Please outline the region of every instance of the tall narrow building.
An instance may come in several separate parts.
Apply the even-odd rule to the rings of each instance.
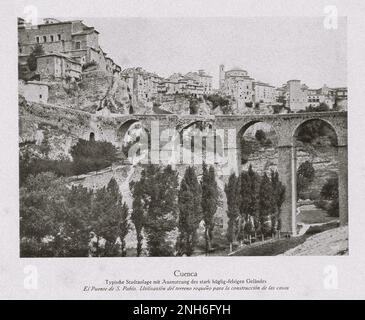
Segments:
[[[219,90],[223,90],[225,77],[224,65],[222,63],[219,67]]]

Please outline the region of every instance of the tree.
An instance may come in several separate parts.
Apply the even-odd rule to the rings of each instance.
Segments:
[[[37,257],[44,256],[87,256],[88,250],[89,225],[90,217],[92,193],[82,186],[74,187],[67,189],[64,179],[59,179],[52,173],[46,172],[33,176],[31,174],[20,189],[20,216],[21,256]]]
[[[276,214],[276,201],[274,191],[272,187],[272,184],[266,173],[264,173],[261,179],[259,190],[259,214],[260,218],[261,232],[263,236],[271,233],[272,229],[272,216]]]
[[[319,120],[314,119],[306,122],[301,125],[298,129],[297,134],[297,139],[304,143],[313,143],[314,140],[320,137],[327,137],[329,140],[332,146],[335,146],[337,141],[337,137],[335,132],[332,127],[329,126],[325,121]]]
[[[255,218],[256,228],[257,226],[257,222],[259,218],[259,196],[260,178],[258,174],[253,170],[251,165],[250,164],[248,171],[248,177],[247,175],[248,181],[249,198],[248,207],[248,214],[254,217]]]
[[[142,203],[143,191],[143,187],[141,183],[136,182],[132,181],[130,184],[130,188],[132,193],[133,199],[133,205],[132,203],[133,208],[131,216],[131,219],[134,225],[136,230],[137,242],[137,257],[141,256],[142,250],[142,245],[143,237],[142,232],[145,220],[144,214],[143,201]]]
[[[274,234],[275,232],[280,230],[281,226],[281,222],[280,218],[281,214],[281,207],[283,203],[285,200],[285,187],[281,182],[279,179],[279,175],[277,171],[275,171],[271,170],[271,180],[272,188],[274,195],[276,207],[276,213],[272,218],[272,230]]]
[[[186,170],[183,178],[180,184],[180,188],[178,197],[179,213],[179,217],[178,226],[179,230],[178,249],[178,254],[183,255],[192,256],[196,242],[196,232],[200,222],[202,220],[201,197],[201,187],[196,175],[194,168],[189,166]]]
[[[256,131],[255,136],[256,140],[260,142],[262,145],[266,140],[266,135],[264,131],[260,129]]]
[[[321,200],[325,200],[330,201],[330,202],[327,208],[328,215],[332,217],[338,217],[339,215],[339,202],[338,181],[338,177],[336,176],[335,178],[331,178],[327,180],[325,184],[323,186],[320,193]]]
[[[239,238],[241,241],[243,238],[243,234],[251,235],[259,231],[260,227],[258,204],[259,196],[258,198],[259,186],[259,176],[253,170],[251,164],[247,172],[243,171],[240,176],[240,203],[241,225],[243,221],[244,222],[243,226],[245,227],[240,229],[241,230]]]
[[[214,221],[214,216],[217,210],[219,198],[218,188],[217,183],[215,177],[215,171],[213,166],[210,166],[208,169],[204,161],[203,166],[203,174],[201,183],[202,195],[201,199],[201,203],[203,218],[205,225],[205,239],[206,245],[205,249],[207,255],[211,248],[211,242],[213,237]]]
[[[150,256],[169,256],[173,254],[173,250],[170,244],[166,239],[167,233],[175,229],[178,210],[177,199],[178,177],[176,171],[172,170],[171,166],[167,166],[163,170],[159,167],[155,165],[149,165],[141,172],[141,179],[133,187],[133,194],[136,195],[134,205],[138,205],[134,209],[133,218],[138,229],[142,230],[142,224],[146,233],[147,241],[147,248]]]
[[[297,172],[297,193],[298,197],[313,181],[315,176],[315,171],[311,162],[307,160],[300,165]]]
[[[113,177],[109,182],[107,186],[97,190],[93,200],[91,213],[92,217],[91,222],[91,229],[96,236],[97,240],[96,256],[108,256],[125,255],[125,244],[124,239],[128,232],[129,226],[127,219],[128,215],[128,208],[125,203],[124,204],[116,181]],[[102,239],[105,240],[105,245],[100,249],[100,244]],[[120,250],[118,250],[118,240],[120,246]]]
[[[230,243],[230,251],[232,251],[232,244],[237,240],[238,230],[238,223],[240,215],[240,187],[239,178],[233,172],[229,178],[228,182],[225,186],[225,190],[227,201],[227,215],[229,219],[228,222],[227,234],[227,238]]]
[[[32,50],[32,51],[27,59],[27,63],[30,71],[35,71],[37,68],[37,57],[45,54],[43,47],[41,44],[36,44]]]
[[[326,103],[322,102],[317,106],[315,108],[314,106],[310,106],[306,108],[306,112],[325,112],[330,110],[329,106]]]
[[[74,174],[81,174],[86,173],[92,171],[99,170],[109,166],[117,160],[117,152],[116,148],[112,143],[104,141],[88,141],[83,139],[79,139],[77,144],[72,147],[70,152],[73,158],[73,168]]]
[[[241,164],[244,164],[248,162],[249,156],[251,154],[255,151],[254,150],[253,142],[245,139],[243,135],[240,140],[241,159]]]
[[[107,190],[110,194],[113,200],[112,200],[115,205],[115,216],[118,228],[116,233],[117,237],[116,241],[119,242],[119,250],[118,255],[122,256],[126,256],[125,239],[129,231],[129,224],[128,220],[129,210],[127,204],[124,202],[118,186],[117,182],[113,176],[109,182],[107,186]]]

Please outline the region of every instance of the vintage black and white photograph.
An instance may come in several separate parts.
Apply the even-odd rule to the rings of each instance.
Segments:
[[[347,18],[330,14],[326,17],[269,17],[70,17],[60,11],[57,16],[33,16],[31,6],[26,14],[17,18],[18,41],[19,180],[19,237],[20,257],[185,257],[302,256],[328,256],[349,255],[347,123],[348,103],[347,68]]]

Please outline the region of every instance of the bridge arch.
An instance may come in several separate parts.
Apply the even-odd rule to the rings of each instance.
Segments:
[[[304,161],[297,156],[301,148],[298,144],[298,140],[304,143],[316,141],[314,139],[327,137],[327,140],[318,141],[318,144],[311,145],[317,156],[322,157],[322,156],[329,157],[329,164],[323,163],[317,168],[315,163],[311,163],[316,172],[313,184],[320,187],[317,194],[306,194],[311,199],[319,195],[324,183],[328,183],[338,181],[337,191],[338,193],[338,199],[332,199],[331,204],[332,208],[338,207],[339,218],[341,225],[347,224],[348,218],[348,198],[347,175],[347,145],[343,129],[343,124],[336,122],[337,119],[327,118],[323,118],[320,116],[302,120],[294,127],[293,134],[293,153],[295,161],[293,165],[293,175],[292,179],[293,183],[293,197],[296,201],[296,197],[303,198],[297,189],[298,185],[297,178],[297,173],[300,166]],[[321,170],[325,170],[325,181],[323,179],[316,180],[317,174],[321,175]],[[311,124],[313,124],[308,133],[308,139],[306,136],[305,127]],[[309,150],[309,154],[313,153]]]
[[[248,159],[248,155],[245,156],[243,155],[244,151],[248,152],[247,147],[247,142],[245,147],[245,141],[244,137],[250,128],[255,129],[256,124],[262,124],[262,128],[256,128],[256,131],[261,130],[267,135],[271,130],[273,133],[275,141],[271,141],[273,137],[267,139],[266,137],[267,141],[266,145],[263,141],[262,146],[265,147],[269,147],[269,141],[271,146],[276,150],[279,140],[278,130],[275,126],[273,122],[264,119],[262,120],[258,119],[254,119],[246,122],[239,126],[236,135],[236,144],[238,169],[238,173],[242,170],[242,165],[246,163]],[[277,153],[273,156],[277,157]]]
[[[145,126],[143,122],[137,118],[130,118],[119,125],[117,131],[117,145],[121,152],[123,158],[126,159],[128,158],[129,151],[133,148],[135,154],[142,159],[144,157],[144,161],[148,161],[149,156],[150,152],[150,132]],[[131,135],[131,130],[133,135]],[[136,125],[139,124],[139,127]],[[134,132],[132,130],[135,129]]]
[[[182,151],[180,158],[184,164],[202,164],[204,161],[208,164],[214,164],[216,159],[217,142],[219,142],[215,133],[214,125],[213,121],[202,119],[197,119],[180,125],[177,129],[180,141],[179,142],[180,148]]]
[[[315,122],[324,124],[333,131],[334,135],[335,133],[336,145],[337,145],[340,136],[338,131],[338,127],[328,119],[324,119],[320,117],[312,117],[314,118],[305,119],[297,123],[294,127],[294,129],[292,133],[293,142],[296,142],[297,139],[301,129],[306,125],[310,123],[315,123]]]

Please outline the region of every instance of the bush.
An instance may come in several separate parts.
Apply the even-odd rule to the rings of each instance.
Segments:
[[[315,175],[315,171],[311,162],[309,161],[304,161],[299,167],[297,173],[297,192],[298,196],[307,189],[310,184],[311,184],[313,180]]]
[[[78,143],[71,148],[71,154],[73,158],[74,164],[73,168],[74,170],[74,174],[81,174],[102,169],[111,165],[117,158],[116,154],[117,150],[112,143],[103,141],[90,141],[79,139]]]
[[[254,152],[254,143],[250,141],[245,140],[243,136],[242,135],[240,143],[241,151],[241,164],[243,164],[247,163],[250,155],[251,154]]]
[[[311,143],[316,139],[320,137],[326,137],[330,140],[331,144],[332,145],[336,145],[337,140],[336,135],[336,134],[332,128],[326,123],[320,120],[313,120],[306,122],[302,125],[299,128],[297,132],[297,139],[302,142],[305,143]]]
[[[325,184],[323,186],[320,193],[321,197],[322,198],[328,200],[333,200],[338,199],[338,177],[334,177],[336,178],[331,178],[327,180]]]
[[[90,67],[97,66],[97,65],[96,61],[92,60],[92,61],[85,63],[82,67],[82,71],[84,71],[88,68]]]
[[[212,103],[213,107],[213,109],[217,108],[219,106],[223,107],[224,106],[228,106],[229,104],[229,100],[217,94],[211,94],[213,95],[204,96],[204,98]]]
[[[261,143],[265,142],[266,138],[266,135],[264,131],[260,129],[256,131],[255,136],[256,140],[260,142]]]
[[[43,55],[44,55],[44,50],[41,44],[36,44],[32,50],[32,51],[27,59],[27,64],[30,71],[35,71],[37,68],[37,57]]]
[[[61,160],[39,159],[33,159],[29,160],[28,157],[20,160],[19,166],[20,176],[20,185],[23,185],[27,178],[31,175],[36,175],[43,172],[52,172],[58,176],[72,176],[74,171],[72,162],[68,160]]]
[[[52,172],[57,176],[69,176],[83,174],[91,171],[95,171],[106,168],[118,159],[116,155],[116,148],[111,143],[103,141],[88,141],[81,139],[79,139],[78,143],[71,148],[71,154],[74,161],[66,160],[34,159],[31,159],[30,156],[26,154],[19,162],[20,178],[20,185],[24,185],[23,184],[29,175],[36,175],[43,172]]]

